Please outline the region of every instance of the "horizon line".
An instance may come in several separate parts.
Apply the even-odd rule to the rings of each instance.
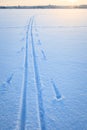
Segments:
[[[73,9],[77,8],[75,9],[81,8],[79,9],[83,8],[81,9],[87,9],[87,4],[75,5],[54,5],[48,4],[50,5],[29,5],[31,6],[27,5],[29,6],[25,5],[0,5],[0,9],[70,9],[75,8]]]

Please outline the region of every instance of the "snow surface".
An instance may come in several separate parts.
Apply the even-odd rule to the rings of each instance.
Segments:
[[[21,10],[23,9],[18,10],[12,9],[14,10],[5,9],[7,10],[0,9],[0,130],[87,130],[87,10],[70,9],[46,10]]]

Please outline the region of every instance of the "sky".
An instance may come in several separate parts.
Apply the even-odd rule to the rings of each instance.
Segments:
[[[30,5],[28,6],[35,5],[50,5],[48,4],[55,5],[76,5],[87,4],[87,0],[0,0],[0,5]]]

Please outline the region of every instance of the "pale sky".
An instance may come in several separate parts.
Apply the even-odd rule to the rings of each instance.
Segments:
[[[87,4],[87,0],[0,0],[0,5],[50,5],[48,4],[55,5],[72,5],[73,4],[74,5]]]

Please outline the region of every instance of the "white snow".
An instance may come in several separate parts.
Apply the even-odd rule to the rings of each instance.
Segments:
[[[0,9],[0,130],[34,130],[87,130],[87,68],[87,10],[79,9],[72,9],[38,10],[32,10],[28,9],[24,10],[20,9],[21,10],[12,9],[14,10],[5,9],[7,10]]]

